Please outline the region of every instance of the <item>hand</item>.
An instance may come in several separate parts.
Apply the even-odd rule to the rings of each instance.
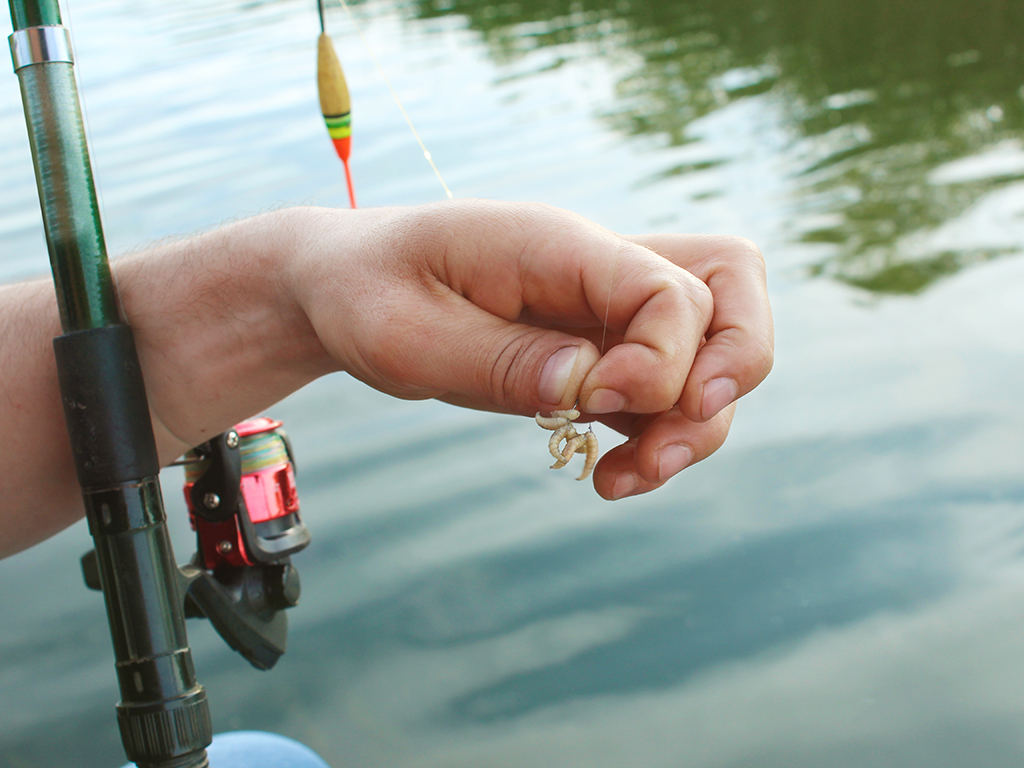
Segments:
[[[655,489],[680,470],[716,451],[727,435],[736,401],[764,379],[772,365],[772,326],[762,256],[751,243],[737,238],[671,235],[622,238],[570,213],[544,206],[462,201],[414,209],[316,212],[301,255],[288,267],[296,295],[325,349],[338,366],[377,389],[402,398],[437,398],[460,406],[530,415],[580,404],[582,422],[596,418],[629,438],[604,456],[594,472],[595,489],[605,498],[618,498]]]

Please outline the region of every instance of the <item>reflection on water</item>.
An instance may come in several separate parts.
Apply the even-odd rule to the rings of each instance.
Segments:
[[[571,56],[629,59],[606,120],[628,136],[651,135],[674,147],[692,141],[691,123],[738,100],[760,97],[777,105],[794,137],[786,158],[799,182],[792,217],[799,241],[835,245],[834,253],[814,265],[813,271],[880,293],[915,293],[938,279],[970,265],[1020,250],[1017,242],[997,232],[980,233],[975,243],[951,246],[932,235],[983,199],[1024,179],[1024,52],[1021,48],[1024,7],[995,0],[974,3],[957,0],[844,3],[815,0],[745,0],[741,2],[626,0],[484,3],[467,0],[420,0],[415,7],[420,18],[457,13],[482,32],[498,60],[506,60],[548,45],[565,49],[556,64]],[[720,157],[665,168],[646,182],[707,170],[723,162]],[[993,163],[980,160],[957,173],[944,173],[948,163],[995,149],[1001,157]]]
[[[863,579],[863,560],[889,548],[909,556],[923,539],[919,520],[805,529],[746,546],[741,545],[694,563],[678,563],[651,575],[600,586],[587,580],[551,601],[533,599],[530,612],[512,624],[493,627],[495,633],[578,613],[632,612],[630,625],[619,635],[564,659],[522,672],[463,695],[452,703],[452,718],[479,721],[511,717],[582,698],[618,695],[679,686],[695,675],[734,660],[748,658],[768,648],[783,648],[816,631],[826,631],[883,611],[904,609],[941,592],[928,571],[941,570],[926,551],[914,565],[880,559],[876,582]],[[619,536],[606,542],[577,541],[554,557],[551,552],[531,553],[491,565],[492,591],[537,595],[551,576],[565,578],[575,567],[585,579],[587,568],[633,548]],[[416,590],[407,596],[405,610],[415,612],[399,623],[421,644],[445,644],[445,638],[417,633],[416,614],[433,601]],[[476,639],[459,624],[459,642]],[[578,560],[574,556],[580,548],[588,555]],[[547,573],[554,564],[562,573]]]

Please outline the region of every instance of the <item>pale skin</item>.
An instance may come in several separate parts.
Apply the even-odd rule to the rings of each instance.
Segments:
[[[595,490],[609,500],[657,489],[679,471],[713,453],[726,439],[737,400],[758,385],[771,369],[773,340],[763,260],[755,246],[739,238],[679,235],[619,236],[568,212],[542,205],[460,201],[417,208],[348,210],[301,208],[280,210],[113,261],[123,314],[135,331],[161,462],[170,462],[188,448],[263,410],[321,375],[342,370],[383,392],[405,399],[435,398],[460,406],[529,416],[579,405],[581,423],[597,419],[625,435],[627,441],[607,451],[592,474]],[[78,520],[83,513],[60,406],[51,342],[60,331],[52,282],[40,281],[0,287],[0,435],[0,557],[27,548]]]

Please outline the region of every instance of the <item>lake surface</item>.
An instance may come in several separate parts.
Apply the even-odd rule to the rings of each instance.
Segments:
[[[263,728],[302,739],[335,766],[640,768],[1002,767],[1024,762],[1024,54],[1024,7],[999,0],[816,0],[609,0],[485,3],[474,0],[356,3],[352,13],[456,196],[540,200],[577,211],[614,230],[733,233],[756,240],[766,255],[778,338],[776,370],[740,407],[731,438],[720,452],[647,497],[609,504],[565,474],[547,471],[546,435],[529,420],[389,399],[342,375],[319,381],[275,408],[296,445],[303,510],[314,542],[298,559],[305,594],[290,616],[289,652],[272,672],[253,671],[202,622],[188,623],[199,676],[210,696],[216,729]],[[74,0],[69,11],[111,253],[286,204],[347,205],[343,176],[323,129],[315,94],[316,5],[295,0]],[[0,766],[109,768],[124,761],[113,715],[117,694],[102,600],[82,585],[76,560],[92,544],[83,524],[0,564]],[[346,12],[330,4],[327,18],[354,95],[353,173],[363,206],[421,203],[444,196]],[[0,278],[13,279],[46,271],[47,264],[16,78],[0,77]],[[162,476],[179,562],[192,552],[176,470]]]

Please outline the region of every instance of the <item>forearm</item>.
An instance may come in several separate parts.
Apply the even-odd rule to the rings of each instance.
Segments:
[[[161,461],[168,462],[188,448],[263,409],[333,368],[300,307],[293,300],[291,263],[297,248],[303,247],[302,212],[282,211],[258,217],[186,240],[174,242],[112,263],[124,317],[134,329]],[[3,401],[0,405],[0,459],[7,470],[0,478],[0,557],[14,553],[57,532],[81,517],[82,508],[63,418],[51,340],[61,333],[52,283],[41,281],[0,288],[0,369],[3,373]]]
[[[3,381],[0,399],[0,458],[4,471],[0,476],[0,557],[11,554],[64,528],[83,514],[81,507],[57,383],[52,338],[61,333],[53,284],[45,280],[28,284],[0,287],[0,373]]]

